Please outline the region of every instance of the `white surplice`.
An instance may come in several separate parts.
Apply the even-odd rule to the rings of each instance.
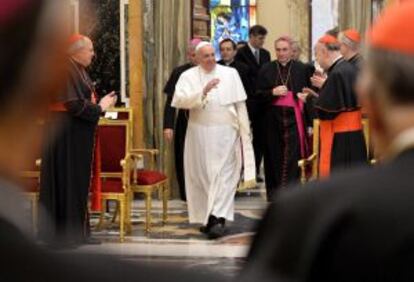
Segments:
[[[200,67],[195,67],[183,73],[177,83],[172,106],[177,108],[190,109],[190,114],[185,143],[184,164],[187,199],[190,222],[206,224],[210,214],[221,217],[231,221],[234,219],[234,198],[237,186],[241,178],[250,185],[255,184],[255,173],[254,156],[251,143],[250,128],[245,102],[247,97],[239,76],[236,70],[225,66],[217,65],[213,72],[207,73]],[[208,82],[217,77],[220,81],[218,86],[210,91],[204,98],[202,94],[203,89]]]

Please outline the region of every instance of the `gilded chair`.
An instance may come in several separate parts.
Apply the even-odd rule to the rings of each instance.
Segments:
[[[158,191],[162,199],[163,213],[162,218],[163,223],[166,223],[167,219],[168,201],[170,193],[168,182],[168,177],[163,173],[155,169],[156,163],[156,156],[158,155],[159,151],[155,149],[133,149],[131,152],[135,162],[135,167],[139,169],[133,170],[133,173],[130,186],[133,193],[144,194],[145,200],[146,215],[145,230],[147,233],[151,231],[152,215],[152,195]]]
[[[131,228],[131,205],[134,193],[143,194],[145,203],[146,214],[145,231],[149,232],[151,228],[152,216],[152,196],[155,192],[159,192],[163,203],[163,222],[165,223],[167,220],[168,198],[170,193],[167,176],[162,172],[155,170],[156,162],[156,157],[159,152],[154,149],[131,149],[131,145],[127,144],[127,153],[122,163],[124,176],[123,181],[123,185],[129,189],[129,194],[130,198],[127,202],[127,206],[123,208],[127,212],[128,232]],[[107,111],[109,117],[101,119],[100,124],[105,124],[124,121],[132,125],[133,118],[131,109],[125,108],[112,108]],[[112,174],[105,172],[105,168],[102,161],[102,168],[103,186],[113,185],[113,181]],[[106,150],[102,145],[108,146],[115,146],[106,142],[101,138],[101,151]],[[121,205],[118,205],[115,214],[123,212]],[[107,200],[113,199],[106,197],[103,200],[103,210],[105,210],[105,205]],[[132,143],[132,135],[128,142]],[[100,137],[102,135],[101,126],[100,128]],[[109,170],[114,170],[112,166]],[[117,184],[119,187],[119,179]],[[116,113],[115,116],[111,114]]]
[[[100,172],[102,187],[101,195],[102,203],[102,211],[98,228],[102,228],[104,220],[104,213],[107,201],[111,200],[117,202],[119,209],[119,217],[120,241],[124,242],[125,233],[131,232],[131,221],[130,217],[131,211],[131,193],[130,189],[131,169],[131,158],[130,154],[132,138],[131,129],[131,124],[129,120],[113,120],[102,118],[99,120],[98,133],[100,142],[101,162],[101,172]]]
[[[28,167],[27,169],[21,172],[21,176],[23,192],[24,197],[28,199],[30,203],[31,211],[31,218],[33,234],[37,234],[38,220],[39,201],[40,185],[40,159],[36,159],[38,160],[33,161],[33,166]]]
[[[312,154],[306,159],[302,159],[298,161],[298,165],[301,171],[300,176],[300,180],[302,184],[310,181],[317,180],[319,176],[318,166],[319,166],[320,137],[320,119],[314,119],[313,124],[313,145]],[[368,118],[363,118],[362,121],[363,132],[366,144],[367,152],[367,160],[370,155],[369,149],[370,151],[370,127]],[[371,160],[371,164],[375,164],[375,160]]]

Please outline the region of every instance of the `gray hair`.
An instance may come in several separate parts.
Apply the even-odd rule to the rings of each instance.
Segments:
[[[338,37],[339,41],[344,44],[350,47],[352,50],[357,51],[359,47],[360,44],[359,43],[352,40],[347,37],[344,33],[340,33]]]
[[[81,49],[86,47],[87,44],[89,39],[85,36],[82,36],[82,39],[79,40],[70,45],[67,51],[69,55],[73,55],[74,54]]]

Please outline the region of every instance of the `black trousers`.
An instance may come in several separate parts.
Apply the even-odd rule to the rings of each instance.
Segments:
[[[265,138],[265,107],[261,102],[253,100],[247,100],[247,106],[249,117],[251,123],[252,131],[253,138],[252,143],[255,156],[256,174],[259,175],[260,171],[261,164],[263,159],[264,146]]]

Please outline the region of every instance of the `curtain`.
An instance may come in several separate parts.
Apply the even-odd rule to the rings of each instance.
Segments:
[[[148,148],[156,148],[160,150],[159,161],[161,165],[159,168],[166,172],[170,178],[172,195],[174,197],[178,196],[178,189],[176,184],[173,157],[173,148],[172,144],[165,144],[163,137],[163,114],[165,99],[163,88],[173,68],[186,62],[186,47],[191,35],[191,1],[173,0],[163,1],[141,0],[143,5],[144,39],[144,47],[145,81],[146,87],[144,99],[145,135],[145,140]]]
[[[302,54],[301,58],[303,61],[307,61],[311,58],[312,48],[310,48],[310,41],[309,43],[310,35],[310,25],[309,27],[310,19],[310,4],[309,0],[291,0],[287,2],[289,10],[290,15],[290,19],[289,26],[290,34],[294,39],[298,41],[302,49]]]
[[[372,20],[372,0],[340,0],[339,5],[339,30],[344,30],[350,28],[354,28],[360,32],[360,33],[364,35],[370,25]]]

